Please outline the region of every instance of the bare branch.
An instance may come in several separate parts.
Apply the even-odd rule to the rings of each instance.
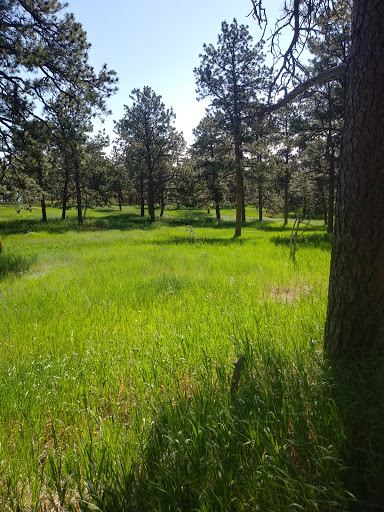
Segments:
[[[262,0],[251,0],[253,8],[250,14],[251,15],[255,18],[261,28],[262,25],[267,25],[267,20],[266,11],[262,6]]]
[[[347,64],[343,63],[339,65],[324,71],[300,84],[278,101],[273,104],[266,105],[258,109],[257,115],[261,116],[271,112],[273,112],[286,105],[293,101],[296,97],[307,90],[313,86],[318,84],[323,83],[332,79],[346,74],[348,69]]]

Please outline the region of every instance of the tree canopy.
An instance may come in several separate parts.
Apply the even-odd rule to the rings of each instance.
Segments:
[[[74,16],[63,11],[65,6],[56,0],[10,0],[0,4],[0,52],[1,56],[0,67],[0,138],[2,152],[12,151],[12,130],[26,119],[32,117],[44,120],[40,110],[42,106],[49,110],[58,97],[70,98],[72,102],[85,102],[92,107],[102,111],[106,110],[104,99],[115,91],[115,73],[107,70],[105,65],[97,74],[88,62],[88,50],[90,46],[81,25],[75,21]]]
[[[226,131],[232,138],[234,149],[236,181],[236,225],[235,236],[240,236],[243,216],[244,191],[242,163],[242,147],[249,124],[258,103],[260,95],[265,87],[266,75],[261,48],[261,44],[255,45],[247,27],[239,24],[235,20],[230,24],[223,22],[216,46],[212,45],[204,45],[200,66],[195,71],[198,93],[201,98],[209,97],[211,101],[211,111],[220,114]]]

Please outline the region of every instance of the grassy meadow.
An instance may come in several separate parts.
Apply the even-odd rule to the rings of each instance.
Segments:
[[[356,405],[342,399],[331,367],[323,362],[322,347],[330,257],[330,239],[320,221],[312,221],[298,247],[295,260],[289,258],[290,226],[284,228],[281,218],[269,218],[260,223],[253,208],[247,211],[248,220],[240,239],[234,239],[234,212],[224,210],[221,222],[201,211],[170,210],[153,225],[133,207],[88,210],[84,225],[78,228],[74,210],[61,222],[59,209],[48,208],[48,224],[41,223],[39,209],[17,213],[11,206],[0,206],[0,227],[3,249],[0,259],[0,511],[258,511],[343,511],[359,502],[353,495],[357,485],[363,485],[366,496],[379,477],[375,472],[377,452],[371,448],[381,435],[374,431],[367,440],[365,469],[356,471],[348,457],[353,440],[345,420]],[[231,392],[232,363],[242,355],[246,357],[237,387]],[[365,484],[356,484],[360,471],[366,472]]]

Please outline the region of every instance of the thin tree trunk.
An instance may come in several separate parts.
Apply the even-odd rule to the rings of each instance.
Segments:
[[[259,181],[258,186],[258,203],[259,219],[260,223],[263,219],[263,190],[261,181]]]
[[[86,192],[85,195],[85,206],[83,218],[84,220],[86,217],[86,215],[88,207],[88,196]]]
[[[286,153],[285,164],[284,186],[284,225],[285,227],[288,223],[289,211],[289,185],[290,181],[289,160],[289,156],[288,149]]]
[[[143,218],[145,214],[145,200],[143,195],[141,195],[140,198],[140,214]]]
[[[47,218],[46,205],[44,193],[41,198],[42,217],[42,222],[47,222]]]
[[[163,217],[164,214],[165,204],[164,191],[162,191],[161,196],[161,206],[160,217]]]
[[[330,153],[329,158],[330,156],[329,167],[329,181],[328,204],[328,216],[327,233],[333,233],[334,225],[334,206],[335,184],[335,150],[333,146],[330,149]]]
[[[384,12],[384,0],[354,0],[352,22],[352,42],[347,83],[347,97],[342,145],[340,177],[337,191],[336,214],[331,263],[327,317],[325,328],[325,350],[328,356],[340,360],[351,358],[359,359],[363,358],[370,359],[378,353],[384,355],[384,153],[384,32],[383,28]]]
[[[150,218],[151,222],[155,222],[155,214],[154,193],[154,187],[153,176],[151,172],[150,171],[148,182],[148,211]]]
[[[76,201],[77,201],[77,210],[78,224],[81,225],[83,224],[82,203],[81,189],[80,180],[80,173],[79,162],[76,161],[75,163],[74,161],[75,169],[74,175],[75,179]]]
[[[64,166],[65,164],[65,176],[64,187],[62,197],[62,217],[61,215],[62,220],[64,220],[66,216],[67,203],[68,197],[68,189],[69,175],[69,171],[67,166],[67,162],[65,160]]]
[[[243,169],[242,171],[242,223],[245,224],[246,220],[245,199],[245,195],[244,182],[244,178]]]
[[[321,202],[323,212],[324,220],[324,225],[327,226],[328,226],[328,204],[325,195],[324,191],[324,187],[322,183],[319,183],[319,189],[321,196],[322,201]]]
[[[221,219],[220,206],[218,202],[217,201],[215,207],[216,215],[216,219],[219,220]]]
[[[62,220],[65,220],[66,216],[67,199],[67,195],[63,196],[62,214],[61,216]]]
[[[243,211],[243,174],[241,162],[241,150],[239,141],[235,141],[235,155],[236,177],[236,218],[235,237],[241,236],[242,227]]]
[[[122,211],[122,198],[123,200],[122,195],[121,188],[119,185],[118,190],[118,198],[119,210]]]

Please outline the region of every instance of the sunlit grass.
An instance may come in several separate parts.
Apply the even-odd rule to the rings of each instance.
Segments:
[[[341,480],[341,455],[345,442],[344,432],[321,355],[330,253],[329,239],[320,223],[313,222],[293,262],[289,257],[289,227],[283,228],[281,219],[247,223],[241,239],[233,239],[233,216],[219,222],[202,212],[172,211],[154,226],[138,216],[138,209],[126,207],[122,213],[116,209],[90,210],[84,226],[79,228],[73,214],[62,224],[57,209],[49,208],[47,226],[40,222],[38,210],[16,214],[9,208],[0,208],[0,218],[4,252],[0,258],[0,510],[104,510],[210,510],[344,510],[348,496]],[[247,359],[236,396],[229,393],[232,362],[242,353]]]

